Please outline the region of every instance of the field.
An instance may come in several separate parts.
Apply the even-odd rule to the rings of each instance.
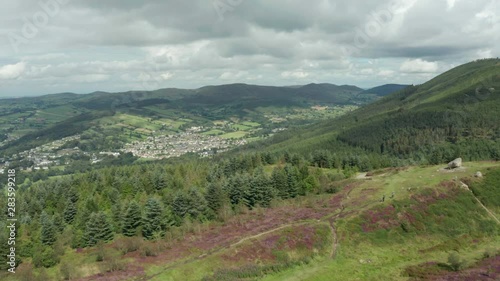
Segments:
[[[237,139],[245,137],[247,134],[247,132],[239,131],[237,132],[233,132],[224,134],[220,136],[221,138],[230,139]]]

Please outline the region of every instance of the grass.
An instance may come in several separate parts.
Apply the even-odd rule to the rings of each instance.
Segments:
[[[215,129],[208,131],[201,134],[206,135],[215,136],[220,135],[225,133],[224,131],[216,129]]]
[[[252,127],[243,125],[241,124],[236,124],[231,126],[233,127],[233,128],[240,131],[248,131],[252,129]]]
[[[224,134],[220,136],[221,138],[228,139],[239,139],[245,137],[247,134],[247,132],[237,131],[239,132],[233,132]]]
[[[487,170],[485,174],[486,174],[486,178],[482,180],[475,180],[471,181],[470,185],[471,189],[476,196],[482,201],[484,205],[491,209],[497,217],[500,217],[500,169],[496,169],[494,170]]]
[[[241,124],[249,127],[255,127],[253,128],[259,127],[262,125],[256,122],[244,121],[246,122],[242,122]]]
[[[219,270],[225,270],[220,272],[216,280],[226,280],[224,277],[243,274],[257,274],[252,269],[254,267],[275,265],[279,268],[285,269],[287,264],[291,262],[298,261],[316,256],[326,255],[330,248],[332,235],[327,224],[322,223],[313,222],[306,226],[289,227],[254,239],[249,240],[199,260],[187,260],[176,262],[180,265],[170,268],[169,265],[152,267],[147,271],[148,277],[157,274],[152,280],[200,280],[201,278],[210,276]]]
[[[274,281],[283,280],[296,281],[294,280],[309,281],[352,280],[372,280],[376,281],[395,280],[409,280],[403,276],[403,269],[409,266],[419,264],[428,261],[447,262],[448,253],[444,252],[430,253],[423,254],[418,251],[439,241],[439,237],[424,237],[415,239],[412,243],[398,244],[387,247],[375,247],[369,244],[342,244],[339,254],[334,260],[322,258],[316,260],[308,265],[296,267],[287,271],[263,278],[262,281]],[[464,249],[460,254],[470,263],[474,262],[481,258],[484,250],[490,247],[497,247],[500,240],[496,238],[484,242],[480,245]]]
[[[284,280],[407,280],[402,274],[405,267],[431,261],[446,263],[449,251],[459,250],[461,255],[469,264],[473,264],[481,258],[485,250],[492,247],[498,248],[500,237],[496,235],[485,235],[479,238],[474,238],[467,235],[456,238],[446,236],[445,231],[441,229],[432,230],[412,234],[405,237],[400,230],[386,231],[381,231],[366,235],[353,228],[353,219],[357,219],[357,214],[380,205],[385,206],[391,204],[386,201],[385,205],[377,201],[379,196],[397,190],[395,200],[403,201],[426,186],[434,186],[433,189],[445,192],[447,187],[437,186],[440,182],[463,176],[469,176],[477,170],[486,170],[490,167],[494,166],[498,167],[498,163],[488,162],[478,162],[474,163],[464,163],[468,170],[454,173],[436,172],[439,166],[425,167],[414,167],[401,171],[388,171],[384,174],[366,181],[349,195],[353,201],[360,198],[364,198],[365,207],[347,207],[347,211],[355,212],[348,218],[339,220],[335,223],[340,241],[339,253],[335,260],[323,259],[316,260],[307,266],[301,266],[261,279],[267,281]],[[454,223],[454,227],[464,227],[470,222],[459,222],[466,214],[459,215],[459,211],[450,208],[463,206],[481,217],[489,219],[483,211],[477,204],[468,205],[459,199],[458,201],[440,201],[433,211],[448,211],[447,217],[453,216],[455,211],[459,221]],[[464,191],[463,195],[469,200],[473,197]],[[429,217],[423,217],[426,222],[434,219]],[[366,190],[375,190],[368,196]],[[471,228],[479,228],[472,222]],[[410,191],[405,187],[414,187]]]

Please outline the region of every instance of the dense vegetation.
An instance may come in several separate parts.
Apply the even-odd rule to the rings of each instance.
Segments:
[[[269,207],[273,200],[283,200],[313,193],[336,192],[327,183],[346,177],[343,173],[326,174],[319,169],[311,169],[308,162],[297,155],[285,155],[279,159],[269,154],[255,154],[221,161],[214,165],[208,161],[191,161],[181,164],[167,165],[149,164],[106,168],[37,182],[27,181],[18,188],[17,203],[21,226],[18,233],[20,258],[31,258],[35,266],[51,267],[58,263],[62,247],[67,246],[78,248],[93,246],[101,242],[108,242],[118,236],[132,237],[137,236],[147,239],[159,239],[174,228],[193,221],[223,220],[234,211],[242,208]],[[6,194],[0,194],[0,204],[6,204]],[[2,243],[2,251],[6,251],[7,243]],[[6,214],[2,212],[2,221],[6,220]],[[2,269],[7,264],[2,261]]]

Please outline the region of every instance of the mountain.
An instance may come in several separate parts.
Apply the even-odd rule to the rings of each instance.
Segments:
[[[364,95],[366,95],[373,94],[381,97],[389,95],[401,90],[411,85],[391,84],[386,84],[384,85],[378,86],[364,91],[359,94]]]
[[[285,122],[281,127],[296,123],[309,123],[316,119],[324,119],[331,115],[341,114],[351,106],[355,107],[376,100],[356,97],[363,90],[354,86],[340,86],[329,84],[313,84],[297,87],[279,87],[242,84],[231,84],[203,87],[195,90],[170,88],[151,91],[132,91],[116,93],[96,92],[85,95],[66,93],[33,98],[7,99],[0,105],[0,128],[0,154],[8,156],[54,141],[80,133],[92,131],[99,133],[102,138],[121,136],[119,143],[127,143],[131,135],[145,137],[162,128],[160,121],[156,121],[155,129],[147,132],[139,126],[162,119],[168,123],[185,124],[185,129],[191,126],[216,127],[213,122],[219,120],[238,120],[251,122],[252,126],[239,125],[236,129],[240,131],[228,136],[232,138],[249,134],[253,126],[260,125],[252,131],[265,127],[268,131],[262,131],[257,137],[271,133],[277,126],[269,125],[271,118]],[[118,117],[124,115],[132,123],[128,127],[122,122],[118,122]],[[331,110],[321,112],[311,108],[318,105]],[[225,127],[226,132],[231,134],[232,127]],[[207,130],[214,134],[222,131],[218,130]],[[106,147],[118,147],[109,143]],[[246,129],[248,133],[243,133],[241,129]]]
[[[284,151],[310,153],[320,147],[333,153],[344,154],[354,153],[358,155],[380,155],[387,158],[388,163],[441,163],[461,156],[468,160],[493,159],[500,160],[500,119],[498,113],[500,109],[500,59],[488,59],[471,62],[450,70],[421,85],[407,87],[335,120],[328,120],[311,127],[291,131],[276,136],[267,141],[252,145],[251,149],[266,149],[270,151]]]
[[[81,105],[90,108],[103,108],[112,104],[131,104],[138,101],[142,101],[150,99],[167,99],[182,107],[192,108],[194,106],[204,106],[215,107],[235,105],[243,106],[246,108],[253,108],[261,106],[277,105],[288,106],[298,106],[311,105],[315,103],[323,103],[340,105],[349,104],[364,104],[367,102],[357,100],[356,95],[363,90],[354,86],[339,86],[331,84],[312,84],[304,86],[292,87],[260,86],[239,83],[233,84],[213,86],[208,86],[193,90],[175,89],[164,89],[148,92],[134,91],[122,93],[115,93],[91,94],[82,99]]]
[[[332,102],[338,104],[351,104],[357,102],[356,98],[359,93],[363,91],[362,89],[355,86],[345,85],[339,86],[331,84],[327,84],[309,84],[301,87],[297,89],[299,92],[299,96],[304,97],[308,99],[315,100],[323,102]]]

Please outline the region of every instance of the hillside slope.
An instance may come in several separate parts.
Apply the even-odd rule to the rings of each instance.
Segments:
[[[335,152],[350,147],[352,151],[361,149],[367,154],[384,155],[398,161],[437,164],[461,156],[469,160],[492,159],[500,160],[500,118],[498,114],[500,110],[500,59],[489,59],[472,62],[453,69],[421,85],[411,86],[348,114],[338,119],[320,123],[315,126],[285,133],[251,148],[266,149],[270,151],[292,151],[304,153],[310,153],[319,147]]]
[[[55,243],[61,263],[33,269],[32,264],[39,260],[37,252],[22,251],[23,261],[14,280],[62,280],[61,275],[79,281],[140,280],[240,280],[331,280],[334,275],[339,280],[439,280],[450,275],[459,274],[470,277],[461,280],[493,280],[500,275],[494,259],[500,253],[499,242],[500,226],[487,210],[498,210],[500,200],[485,200],[483,186],[493,184],[492,193],[498,194],[499,164],[494,162],[466,162],[463,169],[449,172],[440,166],[392,168],[373,171],[369,175],[361,174],[356,177],[325,183],[336,187],[334,191],[275,202],[268,207],[225,209],[219,221],[196,220],[189,216],[180,227],[169,226],[166,236],[147,240],[119,235],[108,243],[89,246],[81,250],[77,240],[89,236],[74,229],[87,222],[85,208],[97,208],[103,213],[109,212],[107,225],[122,217],[114,204],[122,204],[118,198],[134,197],[131,186],[115,184],[121,173],[133,172],[129,169],[110,169],[76,176],[70,189],[66,189],[64,179],[54,179],[41,184],[30,193],[23,194],[22,198],[34,203],[39,196],[44,196],[47,209],[60,208],[60,195],[76,199],[80,207],[73,223],[66,225],[60,243]],[[461,272],[455,272],[448,258],[452,252],[459,253]],[[135,173],[146,174],[143,179],[157,173],[150,167],[136,167]],[[162,192],[165,202],[179,197],[179,191],[171,195],[167,186]],[[335,171],[324,169],[309,168],[312,174],[334,175]],[[38,248],[36,241],[29,242],[23,237],[21,249]],[[112,185],[128,191],[116,197]],[[476,170],[484,173],[484,179],[473,179]],[[475,192],[471,192],[461,185],[461,181],[467,182]],[[178,204],[169,205],[165,203],[166,208],[184,208]],[[29,274],[40,277],[36,279],[22,279]],[[36,217],[38,210],[25,210]],[[143,190],[136,195],[143,198],[147,195]],[[22,227],[37,227],[29,223]],[[110,172],[116,173],[113,179]]]
[[[374,94],[381,97],[386,96],[401,90],[411,85],[391,84],[386,84],[384,85],[378,86],[364,91],[359,94]]]

